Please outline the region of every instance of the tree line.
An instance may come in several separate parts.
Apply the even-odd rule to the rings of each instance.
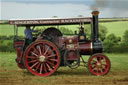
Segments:
[[[99,37],[103,44],[104,50],[104,52],[110,53],[114,52],[118,52],[122,53],[124,52],[128,52],[128,30],[125,31],[122,38],[117,36],[116,35],[112,33],[112,34],[107,35],[108,31],[106,27],[101,25],[99,25]],[[14,36],[0,36],[0,52],[13,52],[16,50],[13,48],[13,44]],[[71,30],[64,27],[59,27],[61,28],[57,28],[65,35],[73,35],[75,34],[74,31]],[[84,29],[86,36],[88,40],[91,40],[91,26],[89,25],[85,25],[85,29]],[[19,36],[18,39],[20,40],[24,40],[24,36]],[[43,28],[42,31],[45,29],[47,28]]]

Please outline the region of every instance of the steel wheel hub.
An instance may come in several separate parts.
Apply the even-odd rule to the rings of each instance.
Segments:
[[[99,68],[101,65],[101,63],[98,62],[97,65]]]
[[[45,60],[45,56],[43,55],[42,54],[39,58],[40,63],[41,62],[44,62]]]

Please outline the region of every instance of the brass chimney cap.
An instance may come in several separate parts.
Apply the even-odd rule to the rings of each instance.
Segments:
[[[92,15],[95,16],[99,15],[99,11],[92,11]]]

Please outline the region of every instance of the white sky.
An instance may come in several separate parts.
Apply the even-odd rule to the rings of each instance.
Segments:
[[[8,2],[12,0],[5,0],[6,2],[2,1],[4,2],[0,3],[0,20],[17,19],[24,19],[41,18],[50,18],[54,16],[57,16],[61,18],[61,17],[65,18],[63,17],[77,17],[78,15],[82,15],[86,17],[87,17],[91,16],[91,12],[92,10],[90,9],[90,5],[88,5],[93,3],[84,4],[78,3],[55,3],[53,4],[52,2],[46,3],[31,3],[15,2]],[[124,3],[117,2],[115,5],[111,4],[110,4],[106,7],[100,7],[103,5],[99,6],[100,13],[100,17],[128,17],[128,4]],[[39,1],[41,0],[37,0]],[[82,1],[84,0],[80,0]],[[125,6],[126,4],[127,6]],[[121,4],[118,4],[119,3]],[[120,6],[121,5],[123,6]],[[103,9],[100,9],[101,8]]]

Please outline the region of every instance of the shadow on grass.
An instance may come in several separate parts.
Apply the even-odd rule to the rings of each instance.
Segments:
[[[78,76],[82,75],[80,76],[85,75],[83,76],[88,75],[93,75],[87,70],[89,69],[83,68],[72,69],[68,69],[64,67],[63,68],[62,70],[61,68],[56,71],[52,76],[57,75],[65,75],[69,76],[67,75],[71,76],[69,75],[75,76],[80,75]]]
[[[34,75],[27,70],[28,71],[24,71],[24,75],[31,76],[36,76]]]
[[[61,67],[57,70],[51,75],[49,76],[64,76],[62,75],[67,76],[71,76],[69,75],[76,76],[82,76],[83,75],[84,76],[88,75],[86,76],[91,75],[92,75],[87,68],[84,67],[84,68],[71,69],[67,67]],[[27,70],[25,70],[24,72],[23,70],[24,76],[36,76],[34,75],[30,72]]]

